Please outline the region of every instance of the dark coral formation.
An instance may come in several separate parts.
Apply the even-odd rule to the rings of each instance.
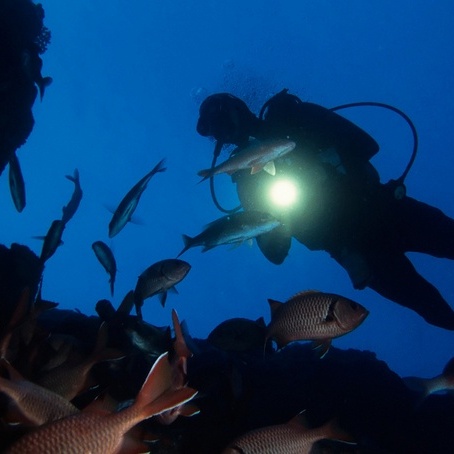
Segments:
[[[39,89],[42,95],[45,86],[50,82],[50,78],[43,78],[41,74],[42,62],[40,56],[46,49],[50,41],[50,31],[43,25],[44,11],[40,3],[36,5],[29,0],[0,0],[0,176],[9,161],[11,154],[25,143],[33,128],[34,122],[32,107],[34,103]]]

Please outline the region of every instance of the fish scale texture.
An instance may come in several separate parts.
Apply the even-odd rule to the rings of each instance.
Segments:
[[[121,439],[118,433],[123,433],[122,429],[117,427],[118,422],[104,415],[94,414],[84,414],[82,418],[78,415],[72,417],[68,417],[55,422],[52,424],[44,426],[22,438],[9,449],[6,453],[17,454],[23,454],[27,453],[40,454],[80,454],[85,454],[89,452],[92,454],[103,454],[115,452]],[[106,426],[110,427],[106,431]]]
[[[325,320],[329,312],[329,308],[333,299],[325,295],[295,296],[294,297],[277,309],[273,315],[270,330],[270,335],[275,336],[281,340],[287,342],[304,339],[324,339],[328,337],[334,337],[345,333],[336,323],[326,323]]]
[[[256,430],[249,433],[243,436],[231,445],[230,451],[226,449],[225,454],[239,452],[246,454],[303,454],[309,451],[314,443],[319,438],[315,437],[310,437],[304,434],[302,428],[296,428],[288,424],[283,424]]]

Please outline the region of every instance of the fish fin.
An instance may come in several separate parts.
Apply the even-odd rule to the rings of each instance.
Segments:
[[[292,298],[299,296],[306,296],[320,293],[322,292],[318,290],[314,290],[310,289],[311,290],[307,290],[299,292],[292,296]]]
[[[199,176],[203,178],[197,183],[200,183],[211,177],[211,170],[213,169],[203,169],[198,172],[197,173],[198,177]]]
[[[268,302],[270,306],[271,314],[271,319],[275,313],[284,303],[281,302],[276,300],[270,299],[268,299]]]
[[[205,246],[202,250],[203,253],[208,251],[214,248],[214,246]]]
[[[196,390],[187,387],[176,390],[171,389],[173,378],[173,370],[168,360],[168,353],[163,353],[156,361],[153,365],[133,405],[140,409],[142,417],[147,418],[171,409],[187,402],[193,398],[197,394]]]
[[[179,415],[186,417],[191,417],[200,413],[200,409],[197,405],[190,403],[186,403],[181,406],[181,407],[179,411]]]
[[[257,165],[253,165],[251,168],[251,170],[250,174],[253,175],[261,171],[265,167],[261,164]]]
[[[153,402],[149,404],[144,408],[144,412],[148,417],[162,413],[184,404],[188,402],[196,396],[197,391],[189,387],[185,387],[174,390],[169,390],[159,397]]]
[[[165,305],[167,298],[167,291],[166,291],[159,293],[158,297],[161,305],[163,306],[161,307],[165,307]]]
[[[77,168],[74,171],[74,176],[68,175],[65,176],[65,178],[66,178],[75,184],[77,184],[78,183],[80,178],[79,176],[79,172]]]
[[[320,359],[324,358],[325,356],[328,352],[331,345],[331,339],[321,339],[323,340],[314,341],[312,344],[312,349],[317,351],[316,352],[316,353]]]
[[[48,76],[43,78],[38,82],[37,83],[40,95],[40,101],[42,101],[45,92],[45,88],[50,85],[53,81],[52,77],[51,77]]]
[[[183,234],[182,237],[184,245],[184,247],[181,251],[177,256],[177,258],[190,248],[192,247],[193,239],[193,238],[185,234]]]
[[[174,308],[172,311],[172,318],[175,334],[175,340],[173,346],[176,353],[178,357],[182,357],[187,358],[192,356],[192,353],[187,346],[183,333],[181,325],[179,321],[178,315]],[[186,371],[183,372],[186,373]]]
[[[268,164],[267,162],[263,168],[264,171],[273,176],[275,176],[276,172],[276,170],[275,166],[274,161],[269,161]]]
[[[176,294],[180,294],[179,293],[175,286],[173,286],[169,288],[168,291],[169,292]]]
[[[266,328],[266,324],[263,316],[259,318],[255,321],[260,327]]]

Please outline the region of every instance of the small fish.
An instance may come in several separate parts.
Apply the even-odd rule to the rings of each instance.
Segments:
[[[403,380],[408,388],[418,393],[421,397],[423,399],[436,392],[445,392],[454,393],[454,358],[451,359],[444,368],[441,374],[431,378],[411,377],[404,377]]]
[[[111,295],[114,296],[114,285],[116,276],[117,268],[115,259],[113,254],[111,250],[103,241],[97,241],[92,244],[92,248],[96,256],[101,264],[109,275],[110,277],[109,281],[110,285]]]
[[[144,300],[158,294],[162,306],[164,307],[166,300],[168,291],[172,291],[176,292],[175,285],[185,278],[191,268],[191,264],[179,259],[167,259],[156,262],[149,267],[139,276],[134,292],[134,299],[137,315],[142,318],[141,309]]]
[[[233,155],[227,160],[213,168],[209,169],[204,169],[198,172],[199,176],[203,177],[203,181],[215,175],[223,173],[231,175],[237,171],[243,169],[251,168],[251,175],[263,170],[274,176],[276,172],[274,164],[274,160],[284,156],[293,150],[296,145],[293,141],[282,139],[272,139],[263,141],[255,140],[245,148],[234,150]]]
[[[88,411],[82,412],[39,427],[34,431],[23,436],[6,451],[11,454],[29,452],[45,454],[51,452],[96,453],[111,454],[121,452],[144,452],[135,450],[127,450],[126,445],[132,441],[123,436],[133,427],[144,420],[190,401],[198,393],[194,389],[187,387],[175,390],[171,388],[173,372],[165,353],[159,357],[152,367],[146,379],[133,404],[127,408],[115,413]]]
[[[136,184],[125,196],[117,207],[109,224],[109,238],[111,238],[118,234],[129,221],[139,202],[140,198],[152,177],[159,172],[164,172],[167,168],[163,166],[165,161],[163,158],[159,163]]]
[[[263,317],[255,321],[243,318],[235,318],[224,321],[211,331],[207,339],[209,343],[218,348],[227,351],[239,353],[245,352],[249,352],[253,350],[262,348],[266,337],[266,326]]]
[[[9,183],[10,191],[15,207],[18,212],[22,212],[26,205],[26,198],[25,185],[19,161],[17,156],[15,152],[13,152],[9,161]]]
[[[252,211],[244,211],[224,216],[210,223],[206,227],[201,233],[194,237],[190,237],[187,235],[183,235],[184,247],[178,255],[178,257],[191,248],[197,246],[203,246],[202,252],[205,252],[217,246],[227,244],[240,244],[260,235],[271,231],[282,224],[279,221],[268,213],[250,210]]]
[[[73,216],[77,210],[81,201],[83,194],[80,184],[79,172],[78,169],[75,169],[74,176],[66,175],[66,178],[74,183],[74,191],[68,204],[62,208],[63,212],[62,221],[66,224]]]
[[[63,244],[62,237],[63,232],[65,228],[65,223],[61,220],[54,220],[51,225],[45,237],[35,237],[35,238],[44,240],[40,256],[40,259],[43,263],[49,259],[56,251],[59,245]]]
[[[11,404],[17,409],[24,420],[20,421],[30,424],[39,426],[47,422],[62,418],[79,412],[78,408],[61,396],[49,390],[27,380],[23,377],[4,359],[2,363],[8,371],[10,380],[0,377],[0,391],[6,394],[11,400]]]
[[[299,414],[287,423],[260,428],[244,434],[234,441],[224,450],[222,454],[262,454],[267,453],[306,454],[310,453],[314,444],[319,440],[328,439],[353,443],[352,438],[338,427],[333,420],[317,428],[308,428],[304,416]]]
[[[320,356],[323,357],[327,353],[332,339],[343,335],[351,331],[360,325],[369,313],[363,306],[351,300],[335,294],[312,291],[307,291],[296,294],[285,303],[269,299],[271,314],[271,320],[267,330],[267,337],[276,340],[279,349],[293,341],[300,340],[311,340],[316,341],[316,348],[320,348]]]

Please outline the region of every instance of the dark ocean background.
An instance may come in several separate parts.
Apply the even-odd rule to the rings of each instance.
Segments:
[[[26,144],[18,150],[27,190],[27,206],[20,215],[12,204],[5,171],[0,188],[2,242],[8,246],[15,241],[28,246],[39,255],[42,243],[33,236],[45,235],[53,219],[61,218],[61,209],[69,200],[75,186],[64,177],[78,168],[84,196],[78,211],[63,233],[63,244],[45,266],[42,298],[60,303],[58,307],[95,315],[95,302],[110,297],[108,277],[90,247],[95,240],[105,241],[114,251],[118,268],[113,304],[117,306],[127,292],[135,287],[138,275],[154,262],[176,256],[183,247],[181,234],[196,235],[207,223],[221,216],[212,202],[207,181],[198,185],[197,171],[210,165],[214,144],[195,132],[199,103],[210,94],[226,90],[244,99],[255,114],[269,97],[285,87],[302,99],[329,107],[356,101],[376,101],[394,105],[409,114],[418,129],[420,144],[417,159],[406,181],[408,194],[454,215],[453,155],[452,136],[454,117],[453,95],[454,9],[453,2],[332,0],[304,1],[161,2],[138,0],[133,2],[86,0],[71,2],[44,0],[45,24],[52,32],[52,41],[43,57],[43,75],[54,78],[41,101],[34,104],[35,127]],[[283,266],[271,265],[255,246],[219,247],[202,254],[200,248],[192,248],[181,257],[193,266],[188,276],[178,286],[179,295],[170,294],[164,309],[156,297],[145,301],[144,320],[155,325],[170,325],[172,307],[187,322],[191,336],[204,338],[221,321],[234,317],[270,319],[267,298],[284,301],[301,290],[314,289],[341,294],[362,303],[371,313],[357,330],[332,342],[337,347],[370,350],[401,376],[437,376],[453,354],[453,333],[430,325],[414,313],[368,290],[354,291],[346,272],[324,252],[311,252],[295,241]],[[412,153],[412,137],[406,122],[389,111],[366,107],[340,112],[371,134],[380,144],[380,153],[372,159],[384,182],[401,175]],[[126,192],[164,157],[169,170],[153,177],[136,211],[137,222],[129,224],[112,240],[108,240],[108,224],[115,208]],[[435,284],[450,304],[454,306],[454,263],[419,254],[410,255],[421,274]],[[215,177],[218,196],[224,206],[233,207],[239,203],[229,176]]]

